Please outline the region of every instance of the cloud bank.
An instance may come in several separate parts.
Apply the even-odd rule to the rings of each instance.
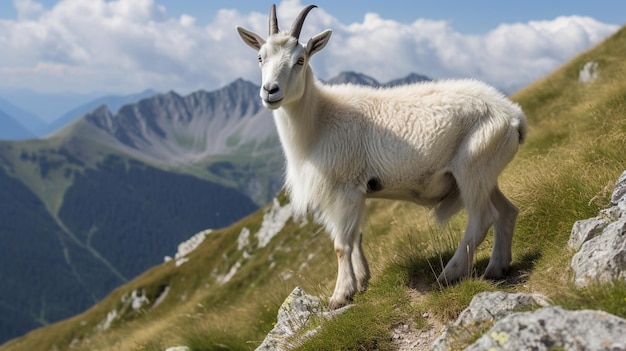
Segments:
[[[199,89],[215,89],[239,77],[256,82],[259,78],[255,55],[237,36],[234,27],[240,25],[264,35],[267,31],[267,12],[242,13],[231,9],[220,10],[207,26],[198,25],[192,13],[174,17],[156,0],[62,0],[49,10],[33,0],[13,0],[18,15],[16,20],[0,20],[0,89],[27,89],[49,92],[67,91],[128,93],[153,88],[161,91],[174,90],[184,93]],[[313,69],[320,78],[329,78],[345,70],[363,72],[385,82],[415,72],[435,78],[475,77],[507,91],[513,91],[548,73],[578,53],[589,48],[617,30],[618,26],[599,22],[589,17],[571,16],[525,23],[503,24],[483,35],[469,35],[457,32],[448,22],[418,19],[408,25],[368,13],[360,23],[344,24],[322,9],[315,9],[308,17],[301,36],[302,41],[327,28],[334,30],[330,44],[312,60]],[[299,0],[287,0],[278,5],[279,26],[287,29],[302,6]]]

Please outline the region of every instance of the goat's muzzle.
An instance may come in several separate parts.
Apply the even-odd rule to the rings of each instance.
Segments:
[[[280,107],[280,103],[284,97],[283,92],[277,82],[271,82],[263,85],[260,92],[260,96],[262,100],[264,105],[266,108],[275,109]]]

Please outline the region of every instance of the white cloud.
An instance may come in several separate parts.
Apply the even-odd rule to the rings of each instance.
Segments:
[[[326,53],[325,64],[320,68],[328,76],[343,70],[351,69],[366,72],[383,81],[398,77],[409,71],[413,71],[438,78],[465,77],[469,76],[484,80],[506,90],[517,89],[546,74],[578,53],[590,47],[617,30],[618,26],[604,24],[587,17],[560,17],[550,21],[509,24],[504,24],[483,35],[469,35],[458,33],[446,22],[420,19],[409,25],[381,19],[375,13],[365,17],[364,22],[335,30],[333,43]]]
[[[180,16],[180,24],[184,27],[192,27],[195,23],[196,19],[190,15],[184,14]]]
[[[13,0],[19,16],[17,20],[0,20],[0,89],[28,88],[45,91],[81,91],[132,92],[150,88],[166,91],[172,89],[185,92],[201,88],[214,89],[239,77],[257,81],[259,77],[255,54],[236,36],[235,25],[240,25],[266,36],[268,11],[243,14],[235,10],[221,10],[207,27],[199,26],[191,15],[173,16],[154,0],[63,0],[47,11],[41,4],[31,0]],[[448,22],[422,19],[406,24],[383,18],[373,13],[367,14],[361,23],[344,24],[322,9],[315,9],[308,17],[301,36],[301,41],[329,27],[334,31],[330,45],[312,61],[316,73],[322,78],[328,78],[344,70],[361,71],[384,81],[416,72],[439,78],[473,76],[507,90],[514,90],[548,73],[576,54],[590,47],[616,30],[618,26],[601,23],[588,17],[560,17],[553,20],[502,25],[483,35],[468,35],[456,32]],[[299,0],[281,2],[278,9],[280,29],[287,29],[302,7]]]

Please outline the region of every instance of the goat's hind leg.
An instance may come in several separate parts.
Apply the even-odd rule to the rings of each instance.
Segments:
[[[497,186],[493,191],[491,196],[491,200],[498,212],[498,217],[494,225],[494,246],[490,260],[485,272],[484,277],[488,279],[501,279],[507,274],[512,257],[511,251],[513,234],[518,211],[517,207],[512,204],[502,193]]]
[[[490,191],[483,190],[488,186],[479,186],[479,184],[466,184],[458,183],[459,187],[468,216],[468,223],[464,235],[460,244],[452,257],[438,278],[438,282],[444,284],[455,282],[466,276],[470,275],[473,264],[474,252],[484,239],[488,230],[497,218],[498,214],[489,196]]]
[[[355,237],[353,245],[352,257],[352,264],[357,284],[357,292],[364,292],[367,288],[368,282],[370,278],[370,273],[368,263],[366,258],[362,249],[362,232],[359,232]]]

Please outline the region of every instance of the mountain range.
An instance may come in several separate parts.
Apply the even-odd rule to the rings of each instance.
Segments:
[[[332,84],[355,84],[376,87],[392,87],[400,85],[412,84],[432,80],[428,76],[412,73],[405,77],[392,80],[386,83],[379,82],[374,78],[364,74],[352,71],[345,71],[330,79],[325,83]]]
[[[21,91],[12,93],[4,92],[22,105],[45,114],[43,118],[16,105],[6,99],[0,98],[0,140],[19,140],[37,137],[43,137],[61,129],[88,113],[103,105],[107,107],[112,113],[116,113],[121,107],[158,94],[155,90],[148,89],[139,93],[127,95],[109,95],[98,97],[62,94],[47,94]],[[334,84],[350,83],[380,87],[414,83],[430,79],[426,76],[412,73],[406,77],[398,79],[385,83],[380,83],[373,78],[363,74],[354,72],[342,72],[338,75],[330,79],[327,83]],[[64,106],[69,106],[74,101],[82,101],[79,105],[61,113],[48,122],[43,120],[50,120],[50,114],[53,114]],[[90,100],[84,102],[85,98]],[[36,104],[31,103],[36,100]]]
[[[0,140],[19,140],[37,137],[42,137],[61,129],[82,116],[98,107],[103,105],[108,107],[112,111],[116,112],[121,106],[139,101],[140,100],[157,94],[156,91],[149,89],[139,93],[127,95],[107,95],[90,100],[86,102],[82,102],[76,107],[72,107],[69,111],[65,111],[58,116],[53,118],[51,122],[47,122],[41,117],[20,107],[6,99],[0,98],[0,112],[5,117],[0,119]],[[24,98],[31,96],[26,106],[38,109],[55,103],[52,101],[42,103],[40,99],[47,100],[53,100],[58,95],[54,94],[31,93],[29,94],[23,92],[16,100],[20,101]],[[85,97],[81,98],[77,97],[66,102],[66,104],[72,101],[82,101]],[[49,119],[52,112],[47,111],[45,119]],[[20,131],[10,127],[14,125],[19,125]],[[60,106],[69,106],[64,104]]]
[[[113,289],[158,263],[180,242],[201,229],[224,227],[265,205],[282,188],[283,158],[270,112],[259,103],[258,85],[239,79],[216,91],[198,91],[185,96],[172,92],[154,95],[149,91],[136,102],[119,106],[117,110],[106,107],[121,99],[98,100],[104,103],[44,138],[0,142],[0,235],[4,241],[0,249],[0,275],[5,283],[0,288],[0,314],[7,317],[0,320],[0,341],[17,336],[32,328],[50,323],[77,313],[100,300]],[[349,73],[350,80],[360,75]],[[371,85],[382,86],[370,79]]]

